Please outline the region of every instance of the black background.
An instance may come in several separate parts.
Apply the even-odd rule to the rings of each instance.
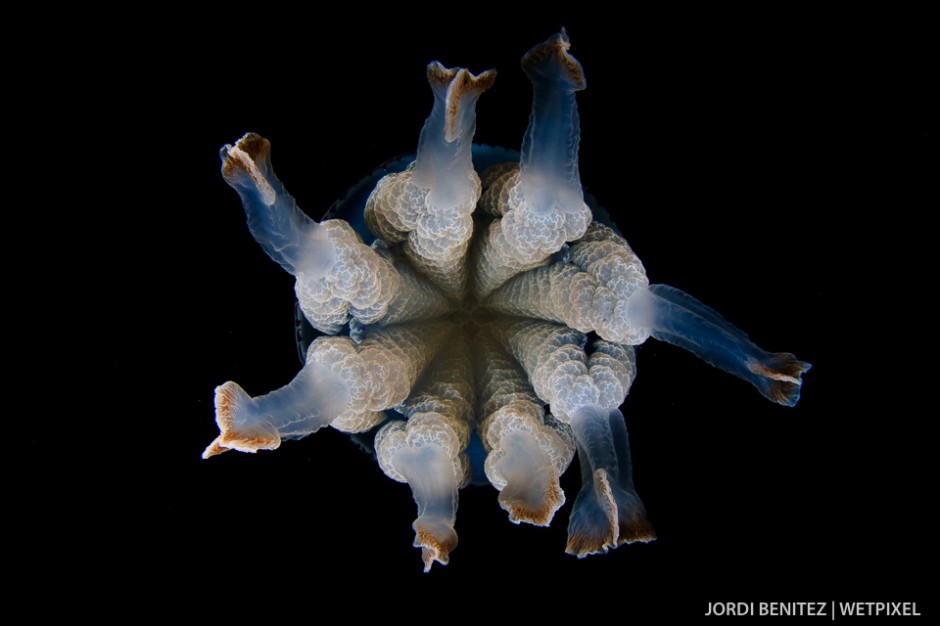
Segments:
[[[138,202],[145,206],[136,241],[146,252],[140,269],[148,287],[132,331],[112,328],[125,341],[147,328],[146,359],[133,349],[109,351],[108,371],[130,391],[123,408],[134,406],[132,460],[107,467],[101,488],[115,509],[97,539],[129,597],[223,614],[256,608],[278,615],[282,603],[313,616],[325,606],[340,606],[352,617],[379,609],[438,620],[451,615],[492,614],[497,598],[505,598],[517,619],[572,613],[696,617],[713,601],[915,600],[926,611],[930,599],[920,563],[933,567],[935,546],[927,541],[930,453],[922,428],[931,411],[918,405],[917,366],[889,351],[899,326],[889,319],[904,284],[889,275],[897,261],[886,249],[910,204],[910,186],[926,174],[921,155],[927,140],[918,36],[903,32],[909,22],[860,25],[843,15],[631,15],[627,21],[585,10],[510,23],[483,16],[425,14],[417,25],[400,16],[351,15],[339,20],[244,14],[214,23],[173,22],[136,40],[132,33],[101,56],[106,65],[128,50],[135,58],[112,102],[120,130],[137,136]],[[531,94],[518,59],[564,24],[589,85],[580,95],[582,182],[610,211],[646,267],[651,282],[676,285],[714,307],[766,349],[792,352],[813,364],[795,410],[771,404],[747,385],[670,346],[651,341],[638,349],[638,377],[623,409],[631,436],[636,485],[660,539],[580,561],[564,553],[567,517],[579,483],[574,465],[562,481],[569,499],[549,529],[511,525],[490,487],[461,491],[456,527],[460,542],[447,565],[422,574],[419,551],[412,547],[414,508],[408,487],[391,481],[340,433],[328,429],[272,452],[200,460],[201,451],[215,436],[213,387],[233,379],[255,396],[285,384],[299,368],[292,332],[293,279],[267,258],[248,233],[239,200],[219,176],[218,148],[251,130],[271,139],[277,174],[306,211],[317,218],[360,177],[387,159],[413,150],[431,101],[423,70],[430,60],[500,73],[478,105],[476,141],[518,148],[527,122]]]

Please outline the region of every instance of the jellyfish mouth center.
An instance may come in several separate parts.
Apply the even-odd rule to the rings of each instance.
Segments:
[[[472,334],[473,334],[481,327],[489,323],[498,318],[503,318],[507,316],[492,309],[483,302],[478,299],[468,290],[459,308],[449,313],[446,317],[451,321],[459,325]]]

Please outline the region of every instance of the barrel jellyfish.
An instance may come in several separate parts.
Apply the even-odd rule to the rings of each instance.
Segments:
[[[318,223],[303,213],[272,171],[269,141],[251,132],[221,150],[222,176],[240,195],[251,233],[267,254],[294,277],[300,322],[316,331],[302,343],[304,364],[296,377],[280,389],[252,397],[231,380],[215,389],[215,418],[221,432],[202,455],[277,449],[284,440],[303,438],[326,426],[367,439],[384,474],[410,486],[417,508],[414,546],[421,549],[425,572],[436,562],[446,564],[459,539],[454,529],[460,488],[489,481],[511,522],[547,526],[567,498],[558,481],[577,455],[583,480],[568,521],[567,552],[581,558],[633,542],[656,539],[633,481],[629,439],[621,408],[636,374],[635,347],[651,337],[687,349],[712,365],[748,381],[773,402],[793,407],[799,399],[802,373],[811,367],[790,354],[765,352],[715,310],[674,287],[649,283],[644,267],[627,242],[582,191],[578,157],[580,128],[576,94],[586,86],[582,65],[571,55],[565,30],[526,52],[520,65],[533,87],[532,108],[520,152],[473,144],[476,102],[496,81],[493,69],[479,74],[433,62],[426,68],[434,103],[420,134],[416,155],[384,165],[355,188]]]

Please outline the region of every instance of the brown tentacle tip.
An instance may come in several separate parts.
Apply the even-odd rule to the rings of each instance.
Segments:
[[[565,73],[574,91],[586,89],[586,82],[581,64],[572,56],[568,52],[571,44],[566,30],[562,28],[560,32],[553,35],[543,43],[537,45],[528,51],[524,56],[521,63],[523,70],[531,77],[532,73],[538,73],[540,66],[555,61]]]
[[[438,61],[433,61],[427,65],[427,78],[432,87],[441,87],[446,88],[462,68],[448,68]]]
[[[215,395],[216,421],[221,433],[203,452],[202,458],[206,459],[232,449],[254,453],[261,449],[272,450],[279,447],[281,440],[276,431],[259,424],[245,428],[237,424],[236,414],[252,399],[237,383],[230,381],[216,388]]]
[[[235,428],[234,421],[235,414],[240,406],[250,398],[240,385],[232,381],[229,381],[215,388],[214,402],[216,411],[216,421],[220,428],[224,432]]]
[[[227,183],[232,184],[248,176],[254,177],[252,169],[263,169],[267,167],[270,155],[271,144],[268,140],[255,133],[247,133],[238,140],[234,147],[227,143],[220,151],[220,156],[223,162],[222,174]],[[246,156],[250,159],[251,163],[245,161]]]
[[[429,572],[435,560],[445,566],[449,563],[449,553],[456,547],[457,543],[456,534],[454,534],[452,539],[448,538],[442,540],[430,531],[419,527],[416,531],[416,535],[414,546],[422,548],[422,558],[424,565],[424,572]]]
[[[592,554],[603,554],[624,544],[638,542],[648,543],[656,539],[656,533],[647,519],[641,503],[637,500],[635,506],[618,505],[609,476],[605,469],[597,469],[594,474],[594,492],[598,498],[598,504],[607,515],[608,523],[604,529],[599,525],[581,524],[569,529],[569,537],[566,552],[576,556],[580,559]]]
[[[453,142],[464,129],[459,129],[461,107],[474,106],[477,98],[491,87],[495,81],[496,75],[496,70],[488,70],[476,75],[463,68],[447,68],[437,61],[432,61],[427,67],[427,74],[428,80],[433,90],[446,90],[445,103],[445,120],[444,124],[445,138],[448,142]]]
[[[753,359],[748,360],[747,365],[748,369],[754,373],[771,379],[799,384],[801,383],[801,375],[812,367],[810,364],[797,360],[793,354],[787,353],[776,353],[771,356],[766,366]]]
[[[231,450],[232,449],[219,444],[222,437],[220,434],[202,453],[202,459],[207,459],[211,457]]]
[[[566,553],[573,555],[580,559],[593,554],[603,554],[607,553],[610,547],[615,547],[616,543],[614,535],[615,529],[610,527],[607,533],[602,535],[598,534],[591,534],[583,532],[570,533],[566,547]]]
[[[542,500],[537,507],[531,506],[531,502],[521,497],[504,497],[502,492],[499,499],[501,504],[509,513],[509,518],[512,523],[518,524],[523,522],[546,527],[550,525],[555,513],[565,503],[565,496],[563,491],[560,487],[557,478],[549,483]]]
[[[648,543],[656,540],[657,536],[652,526],[645,516],[642,512],[633,512],[628,515],[621,512],[618,522],[619,526],[619,535],[617,541],[618,546],[624,544],[637,542]]]
[[[802,382],[802,374],[812,368],[811,364],[797,360],[793,354],[787,353],[774,353],[767,359],[766,364],[753,359],[748,359],[746,365],[749,371],[771,381],[766,389],[761,389],[762,393],[774,402],[788,406],[794,406],[799,400]]]
[[[438,61],[433,61],[427,65],[427,78],[432,87],[450,88],[456,90],[456,95],[461,96],[468,92],[478,94],[485,92],[494,84],[497,73],[495,69],[487,70],[476,75],[463,68],[447,68]]]
[[[247,185],[249,179],[261,196],[261,200],[269,207],[275,203],[277,196],[266,177],[272,175],[269,162],[270,144],[267,140],[253,133],[248,133],[239,140],[234,147],[226,145],[219,151],[223,162],[222,174],[225,181],[231,186],[236,189]]]
[[[598,501],[598,505],[607,517],[607,525],[602,529],[597,525],[591,525],[583,524],[575,528],[573,532],[569,528],[569,538],[565,552],[575,555],[580,559],[592,554],[602,554],[607,552],[609,548],[615,548],[618,544],[619,527],[618,522],[618,509],[611,484],[610,477],[605,469],[599,468],[594,471],[593,478],[593,489]]]
[[[270,141],[255,133],[249,132],[239,139],[236,146],[245,152],[257,163],[268,159],[271,147]]]

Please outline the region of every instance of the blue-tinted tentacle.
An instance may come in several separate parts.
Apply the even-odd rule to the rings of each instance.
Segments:
[[[458,540],[454,527],[457,509],[459,483],[453,470],[453,458],[443,447],[432,444],[426,444],[416,448],[404,447],[398,451],[395,461],[397,470],[408,482],[418,509],[418,515],[412,526],[416,533],[414,546],[422,549],[425,573],[429,571],[435,561],[445,565],[449,562],[449,554],[456,547]]]
[[[317,363],[308,362],[293,380],[283,387],[264,395],[251,397],[238,385],[231,380],[215,389],[216,420],[221,434],[204,450],[203,459],[234,449],[252,453],[262,449],[277,449],[282,440],[302,438],[328,425],[348,407],[350,394],[348,386],[336,373]]]
[[[571,424],[577,440],[583,482],[569,520],[567,552],[581,558],[590,554],[603,553],[622,544],[637,541],[649,542],[655,539],[655,533],[646,518],[645,509],[634,488],[632,478],[632,467],[627,432],[622,413],[617,408],[609,411],[595,407],[585,407],[572,417]]]
[[[578,167],[578,150],[580,138],[580,126],[575,92],[585,89],[586,84],[580,63],[568,53],[569,43],[567,33],[563,30],[544,43],[531,49],[522,60],[522,67],[533,86],[533,105],[522,147],[521,174],[524,193],[529,206],[540,212],[547,212],[556,207],[568,212],[580,211],[583,204],[583,196]]]
[[[770,353],[756,346],[745,333],[730,323],[714,310],[682,291],[667,285],[651,285],[648,290],[652,296],[649,310],[653,337],[689,350],[710,364],[752,383],[768,399],[787,406],[793,406],[799,401],[802,373],[811,369],[811,364],[799,361],[791,353]]]
[[[473,171],[472,154],[472,140],[475,130],[475,109],[477,100],[495,81],[496,72],[492,69],[477,76],[462,68],[449,69],[435,61],[428,65],[428,77],[434,96],[434,102],[431,113],[421,131],[414,169],[414,182],[421,187],[430,189],[430,205],[441,207],[465,204],[468,196],[474,196],[473,203],[478,199],[478,190],[474,194],[474,186],[468,182]]]
[[[655,534],[646,518],[645,508],[636,492],[633,481],[632,462],[628,433],[624,417],[620,410],[616,409],[609,412],[609,422],[618,463],[618,481],[619,490],[615,491],[615,495],[618,507],[619,543],[629,543],[635,541],[642,541],[647,542],[655,538]]]
[[[579,120],[575,93],[585,87],[583,71],[578,61],[568,53],[570,43],[564,30],[533,48],[523,57],[522,67],[533,85],[533,105],[522,147],[519,169],[501,166],[486,174],[487,188],[480,200],[479,207],[482,213],[498,217],[484,229],[476,247],[473,286],[477,299],[483,299],[514,275],[541,266],[567,242],[576,241],[584,235],[592,218],[590,209],[584,202],[578,168]]]
[[[254,133],[247,133],[234,146],[226,145],[220,151],[223,178],[240,195],[246,214],[250,232],[268,255],[291,274],[297,274],[296,268],[301,265],[310,247],[308,243],[311,234],[319,225],[311,219],[300,209],[274,173],[270,160],[270,142]]]

